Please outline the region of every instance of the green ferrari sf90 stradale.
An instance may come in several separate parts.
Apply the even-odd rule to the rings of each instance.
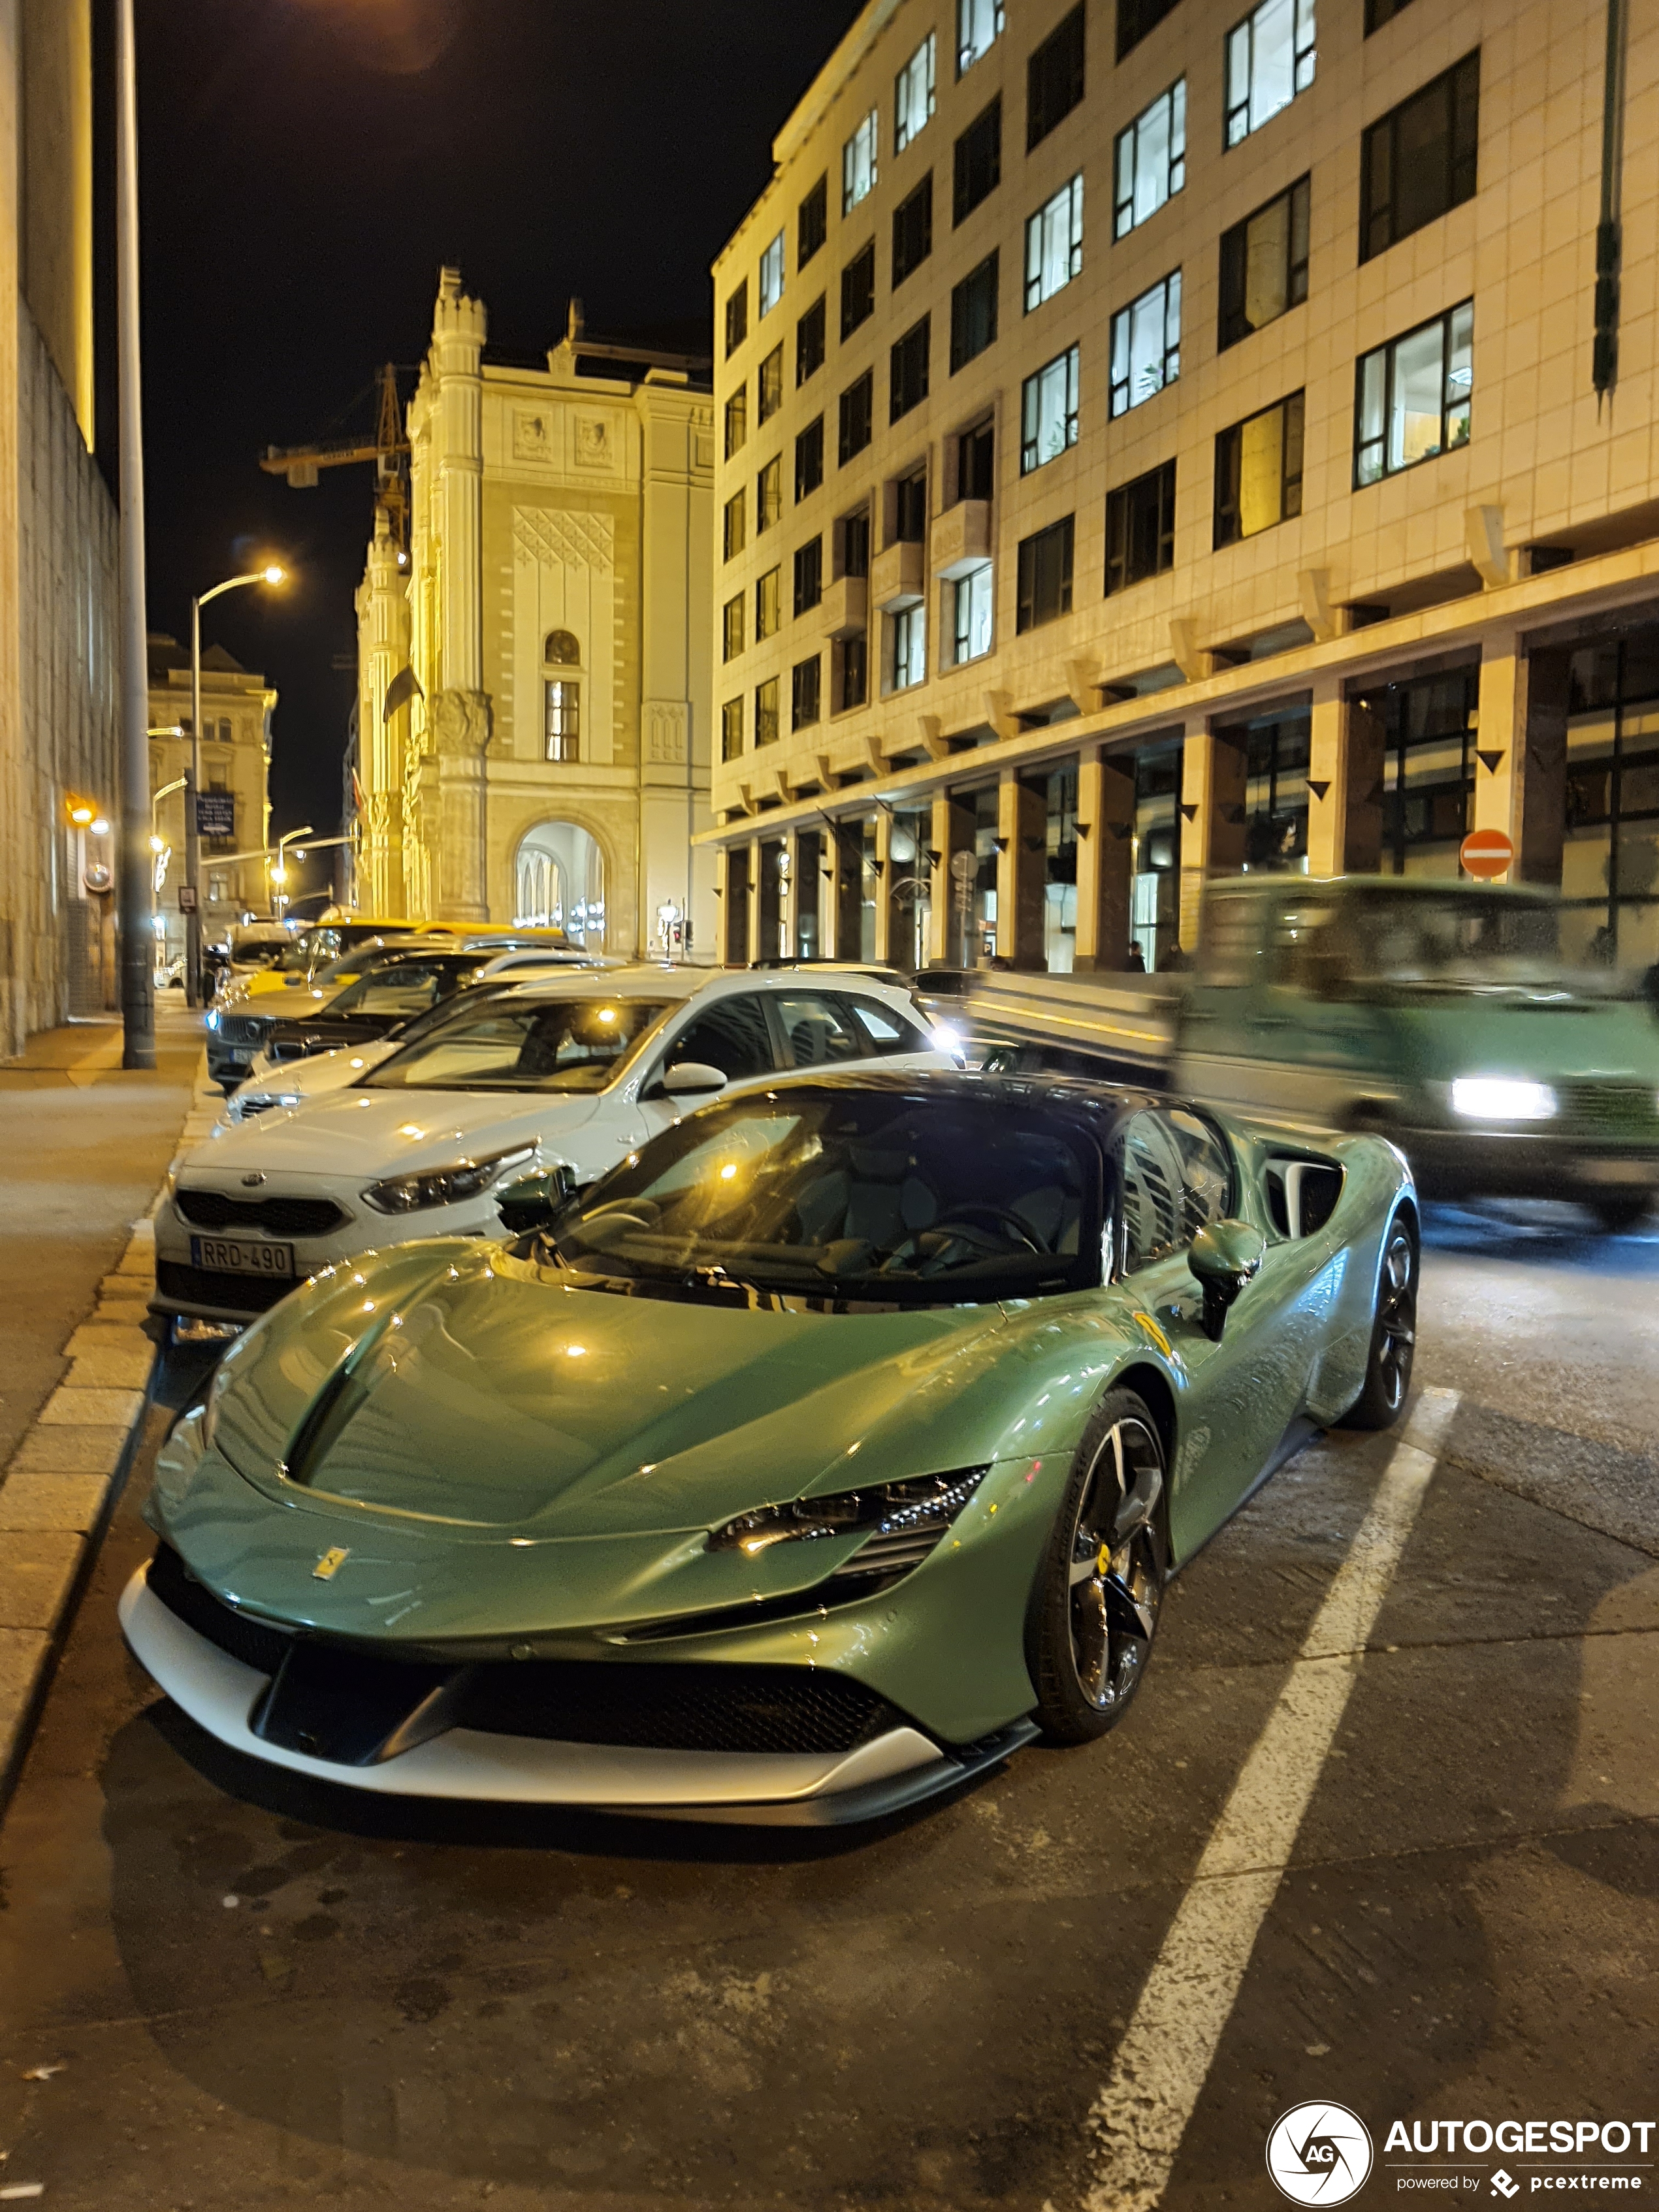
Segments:
[[[690,1115],[577,1199],[544,1176],[504,1194],[506,1241],[409,1243],[322,1274],[248,1330],[162,1453],[148,1512],[160,1544],[121,1601],[127,1639],[154,1678],[205,1730],[256,1759],[365,1790],[713,1819],[823,1822],[870,1818],[953,1785],[1034,1737],[1085,1744],[1122,1717],[1146,1668],[1166,1580],[1319,1424],[1387,1425],[1402,1408],[1413,1353],[1418,1256],[1416,1196],[1401,1156],[1370,1135],[1324,1140],[1092,1083],[900,1073],[800,1081]]]

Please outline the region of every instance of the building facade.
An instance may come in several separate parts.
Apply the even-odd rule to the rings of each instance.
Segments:
[[[1603,0],[1265,0],[1219,12],[1194,0],[872,0],[775,142],[775,178],[716,262],[716,828],[726,957],[795,952],[1115,969],[1193,947],[1204,880],[1244,867],[1454,873],[1468,830],[1507,832],[1516,879],[1561,886],[1570,949],[1643,964],[1659,958],[1659,459],[1653,439],[1659,187],[1659,21]]]
[[[113,506],[91,453],[94,431],[92,81],[89,0],[21,0],[0,11],[0,295],[10,304],[0,321],[0,1059],[17,1055],[29,1032],[74,1016],[95,1017],[115,1006],[117,993],[112,883],[120,802],[118,730],[117,528]]]
[[[222,647],[210,646],[202,653],[202,789],[214,833],[201,837],[200,892],[204,943],[222,943],[231,923],[272,913],[272,887],[264,849],[269,840],[271,720],[279,696],[260,674],[246,672]],[[149,642],[149,760],[154,836],[160,841],[155,881],[158,957],[171,962],[184,954],[185,926],[176,895],[185,871],[185,793],[177,787],[191,766],[191,676],[189,651],[170,636],[152,632]]]
[[[587,338],[574,308],[566,337],[538,367],[516,366],[485,356],[486,313],[451,269],[442,276],[430,348],[407,417],[411,449],[410,545],[382,511],[359,592],[356,893],[361,908],[392,914],[562,925],[591,948],[710,957],[714,945],[713,854],[693,855],[691,837],[708,823],[713,418],[704,363]]]

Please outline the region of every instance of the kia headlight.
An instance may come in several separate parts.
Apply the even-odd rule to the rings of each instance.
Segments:
[[[1468,1119],[1505,1122],[1533,1122],[1548,1120],[1557,1115],[1558,1101],[1554,1091],[1547,1085],[1528,1080],[1492,1077],[1467,1077],[1452,1081],[1451,1103],[1454,1112]]]
[[[209,1031],[217,1032],[221,1024],[221,1014],[216,1009],[206,1012],[204,1025]]]
[[[487,1192],[505,1172],[533,1158],[536,1148],[532,1144],[475,1161],[465,1161],[438,1170],[386,1179],[370,1186],[361,1194],[367,1203],[383,1214],[398,1216],[465,1201]]]
[[[811,1542],[827,1538],[864,1537],[854,1553],[834,1571],[831,1579],[907,1571],[921,1562],[934,1548],[976,1492],[990,1468],[983,1466],[766,1508],[736,1518],[714,1531],[708,1539],[710,1551],[735,1551],[752,1559],[780,1544]]]

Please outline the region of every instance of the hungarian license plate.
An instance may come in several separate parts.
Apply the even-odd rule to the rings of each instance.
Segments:
[[[192,1267],[202,1271],[292,1279],[295,1273],[292,1244],[197,1236],[191,1237]]]

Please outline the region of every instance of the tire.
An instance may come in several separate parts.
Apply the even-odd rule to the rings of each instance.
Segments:
[[[1604,1233],[1613,1235],[1625,1233],[1635,1228],[1648,1215],[1654,1194],[1645,1190],[1642,1194],[1600,1198],[1589,1202],[1589,1208]]]
[[[1408,1394],[1415,1343],[1419,1255],[1416,1237],[1408,1222],[1396,1216],[1386,1235],[1364,1382],[1358,1398],[1339,1423],[1340,1426],[1377,1431],[1390,1426],[1400,1418]]]
[[[1036,1717],[1049,1742],[1073,1746],[1098,1740],[1121,1719],[1139,1686],[1151,1652],[1168,1565],[1164,1495],[1167,1474],[1164,1444],[1148,1407],[1133,1391],[1115,1389],[1101,1398],[1084,1433],[1033,1591],[1028,1632],[1028,1661],[1037,1694]],[[1132,1496],[1137,1517],[1115,1550],[1108,1550],[1109,1535]]]

